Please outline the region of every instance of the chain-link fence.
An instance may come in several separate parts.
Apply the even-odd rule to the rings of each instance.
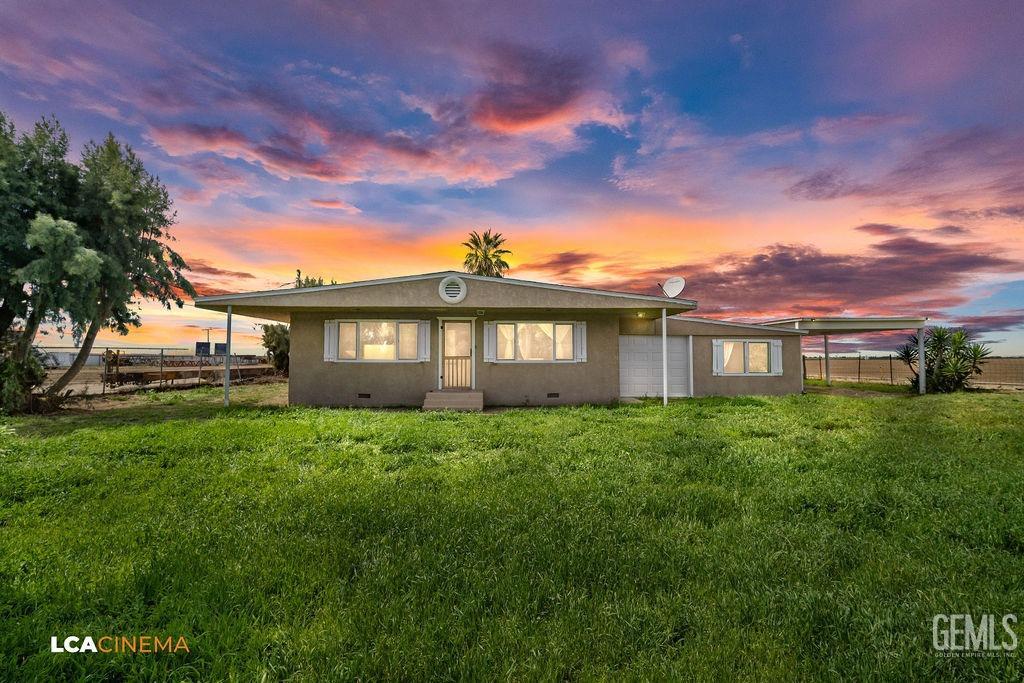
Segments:
[[[900,384],[909,383],[913,376],[911,369],[894,355],[884,356],[838,356],[830,355],[830,372],[832,380]],[[987,387],[1005,386],[1010,387],[1024,387],[1024,357],[991,357],[983,364],[983,374],[972,379],[972,385]],[[803,356],[803,370],[805,379],[825,379],[825,365],[823,356]]]

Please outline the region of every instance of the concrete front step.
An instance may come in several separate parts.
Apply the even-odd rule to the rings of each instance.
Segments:
[[[423,410],[442,410],[483,411],[483,393],[478,391],[431,391],[426,394],[423,406]]]

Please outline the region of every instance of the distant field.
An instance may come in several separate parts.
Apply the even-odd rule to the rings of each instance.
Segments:
[[[763,679],[1021,680],[1023,655],[954,659],[933,656],[931,626],[934,613],[1024,613],[1024,397],[1008,394],[833,396],[685,400],[607,408],[518,409],[486,415],[282,407],[283,385],[239,386],[231,409],[221,408],[219,388],[116,397],[52,418],[5,419],[0,438],[0,680],[135,679],[175,680],[576,679]],[[50,654],[51,634],[185,634],[192,652],[154,655]]]

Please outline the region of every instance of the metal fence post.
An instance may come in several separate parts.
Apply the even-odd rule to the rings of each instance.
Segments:
[[[162,389],[164,385],[164,349],[162,348],[160,349],[159,370],[159,385]]]
[[[893,364],[892,360],[892,356],[890,353],[888,357],[889,366],[890,380],[890,384],[894,384]]]

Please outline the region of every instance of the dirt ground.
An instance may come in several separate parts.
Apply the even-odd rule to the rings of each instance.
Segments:
[[[73,399],[66,404],[65,410],[86,412],[129,408],[152,404],[155,398],[173,399],[173,395],[188,392],[191,399],[199,392],[208,392],[210,401],[222,401],[222,385],[206,385],[199,387],[193,386],[177,386],[160,389],[141,389],[137,391],[84,396]],[[233,400],[250,404],[273,406],[287,406],[287,378],[279,376],[267,376],[246,380],[242,383],[232,382],[231,392]]]

